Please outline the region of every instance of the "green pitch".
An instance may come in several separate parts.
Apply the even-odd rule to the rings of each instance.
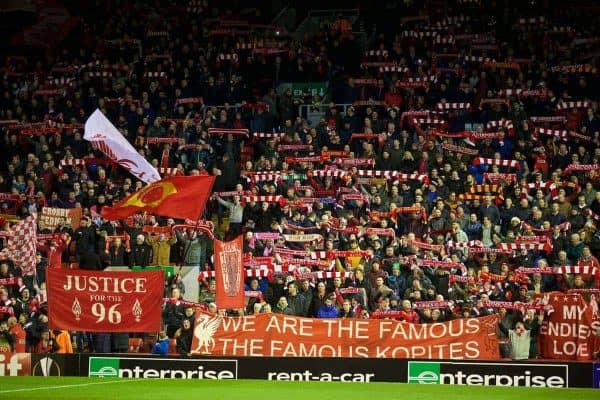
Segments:
[[[205,398],[213,400],[224,399],[228,400],[239,399],[267,398],[275,400],[338,399],[348,400],[357,399],[376,399],[461,400],[465,399],[504,400],[566,399],[570,398],[580,400],[600,398],[600,390],[588,389],[566,389],[460,386],[453,386],[381,383],[356,384],[350,383],[250,381],[177,380],[150,380],[50,377],[0,377],[0,399],[53,399],[66,400],[79,399],[92,400],[96,399],[113,400],[141,399],[146,400],[179,398],[186,399]]]

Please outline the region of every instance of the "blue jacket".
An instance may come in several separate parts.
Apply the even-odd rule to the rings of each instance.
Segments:
[[[169,352],[169,338],[165,338],[165,339],[160,340],[153,346],[151,354],[155,354],[163,356],[167,356]]]
[[[338,316],[338,311],[335,306],[328,307],[324,305],[318,310],[317,314],[317,318],[337,318]]]

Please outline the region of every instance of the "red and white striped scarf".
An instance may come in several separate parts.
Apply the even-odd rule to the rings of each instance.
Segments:
[[[159,174],[163,177],[169,177],[183,175],[183,174],[178,168],[170,167],[159,167],[158,170]]]
[[[470,240],[472,241],[464,242],[460,242],[448,241],[446,247],[450,250],[457,248],[460,249],[468,249],[479,248],[484,247],[482,243],[478,240]]]
[[[561,266],[557,267],[557,273],[562,274],[568,274],[589,275],[597,275],[599,271],[596,267],[587,265],[580,266],[579,264],[574,266]]]
[[[559,111],[567,110],[577,108],[589,108],[590,106],[590,102],[588,101],[562,101],[556,105],[556,110]]]
[[[261,202],[274,203],[278,203],[282,201],[283,197],[284,196],[278,195],[264,195],[262,196],[244,196],[242,197],[242,201],[247,203],[252,202]]]
[[[471,104],[469,103],[460,102],[456,102],[454,103],[437,103],[435,107],[436,109],[440,111],[451,110],[466,110],[471,108]]]
[[[512,120],[500,119],[502,120],[497,120],[489,121],[486,125],[486,129],[499,128],[514,129],[513,121]]]
[[[314,177],[325,177],[344,178],[350,175],[351,173],[347,171],[338,169],[325,169],[321,170],[312,170],[307,173],[310,177],[311,174]]]
[[[553,228],[546,229],[538,228],[528,224],[524,221],[521,224],[521,228],[525,230],[530,230],[541,235],[549,235],[553,232]],[[564,222],[558,226],[561,231],[566,231],[570,229],[572,225],[568,222]]]
[[[271,273],[270,271],[257,269],[245,269],[245,278],[251,278],[255,277],[258,278],[262,278],[269,277]],[[199,273],[198,280],[205,280],[210,278],[214,279],[216,276],[216,271],[203,271]]]
[[[549,241],[542,243],[532,243],[528,242],[516,243],[499,243],[497,248],[504,250],[524,250],[543,251],[549,254],[552,250],[552,245]]]
[[[505,167],[509,167],[519,169],[521,168],[520,164],[518,160],[508,160],[498,159],[486,158],[478,157],[473,160],[473,165],[481,165],[479,164],[493,165]]]
[[[275,138],[273,139],[281,138],[285,136],[285,132],[254,132],[253,135],[254,138]]]
[[[390,179],[395,179],[401,181],[413,180],[417,180],[425,184],[429,182],[429,178],[428,175],[415,173],[411,174],[407,174],[401,173],[397,171],[383,170],[357,170],[356,175],[360,177],[370,177]]]
[[[447,121],[442,119],[436,118],[413,118],[412,123],[418,125],[425,125],[423,124],[430,125],[446,125]]]
[[[410,69],[407,67],[386,63],[390,65],[383,65],[379,66],[379,72],[385,73],[386,72],[390,72],[405,73],[410,72]]]

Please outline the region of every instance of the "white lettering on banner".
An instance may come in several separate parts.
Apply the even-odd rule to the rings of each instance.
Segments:
[[[138,366],[137,366],[132,369],[119,369],[119,377],[126,378],[159,378],[163,379],[167,378],[198,379],[235,379],[234,372],[226,370],[221,371],[205,370],[203,366],[199,366],[196,370],[168,369],[163,369],[159,370],[155,369],[144,369]]]
[[[285,342],[278,340],[273,340],[266,342],[262,339],[248,339],[220,338],[217,341],[224,354],[228,354],[236,356],[265,357],[332,357],[369,358],[369,347],[360,345],[355,346],[338,344],[314,344],[291,342]],[[432,345],[397,346],[375,347],[376,358],[424,358],[435,359],[443,358],[447,351],[453,359],[476,359],[480,354],[477,342],[469,341],[465,343],[456,343]]]
[[[461,319],[442,323],[420,324],[408,324],[401,321],[385,320],[337,319],[316,319],[274,314],[262,314],[235,319],[221,318],[213,328],[202,328],[207,318],[203,313],[196,320],[197,326],[201,327],[200,331],[194,330],[194,353],[203,352],[207,354],[234,356],[291,357],[421,358],[434,359],[444,358],[461,359],[474,359],[482,357],[498,358],[496,336],[496,316],[488,316],[477,319]],[[253,340],[260,337],[261,341]]]
[[[327,326],[327,334],[329,337],[333,337],[355,339],[368,339],[368,322],[364,321],[358,321],[347,323],[351,320],[343,319],[339,320],[331,319],[324,319],[323,321]]]
[[[584,307],[576,306],[565,306],[567,305],[563,306],[563,317],[564,319],[568,319],[581,320],[583,317],[583,315],[587,309],[587,305],[582,306]]]
[[[553,340],[552,343],[554,354],[559,355],[572,356],[577,355],[583,357],[589,357],[590,353],[586,342],[580,343],[579,345],[575,342],[569,341],[562,343],[562,346],[557,340]]]
[[[265,331],[270,333],[272,329],[273,330],[280,334],[288,333],[297,336],[312,337],[312,326],[313,320],[311,319],[284,318],[280,327],[279,320],[274,316],[272,316],[267,325]]]
[[[76,291],[102,292],[111,294],[126,293],[146,293],[146,278],[127,278],[121,279],[114,277],[101,277],[69,275],[66,275],[67,282],[63,287],[64,290],[69,291],[73,290]]]
[[[394,339],[401,338],[407,340],[413,340],[435,338],[450,336],[451,337],[459,337],[465,334],[470,334],[477,333],[480,329],[479,322],[475,319],[462,319],[453,321],[456,322],[448,325],[439,323],[425,324],[407,324],[409,325],[400,324],[394,321],[382,321],[380,325],[379,334],[379,339],[388,338]]]
[[[255,324],[254,320],[249,319],[233,318],[223,319],[222,322],[225,333],[229,331],[235,332],[241,329],[242,331],[247,332],[255,332]]]
[[[94,303],[91,308],[92,310],[92,315],[98,318],[96,322],[97,323],[103,322],[106,318],[110,324],[116,324],[120,323],[122,318],[121,313],[116,309],[120,305],[119,303],[112,305],[109,309],[107,318],[106,313],[106,308],[103,303]]]
[[[362,373],[352,373],[348,372],[335,375],[325,372],[319,374],[306,370],[303,372],[267,372],[267,380],[284,381],[304,381],[308,382],[310,381],[333,382],[348,382],[369,383],[375,376],[375,374],[369,373],[364,374]]]
[[[556,388],[561,387],[565,387],[565,380],[559,376],[551,376],[547,378],[540,375],[531,376],[531,371],[526,370],[522,376],[499,375],[489,375],[465,374],[462,370],[455,373],[440,373],[440,383],[444,384],[498,386],[514,386],[537,387],[551,387]]]
[[[40,226],[48,228],[54,228],[62,224],[72,224],[71,209],[67,209],[47,207],[43,207],[39,217]]]

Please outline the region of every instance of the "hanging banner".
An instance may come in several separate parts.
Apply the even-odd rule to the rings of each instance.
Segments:
[[[53,231],[60,225],[64,226],[69,225],[74,231],[79,227],[82,214],[82,208],[75,208],[71,209],[50,207],[43,207],[39,219],[39,225],[40,229],[49,229]]]
[[[164,272],[161,270],[145,272],[116,272],[54,269],[47,269],[48,315],[51,328],[91,332],[158,332],[161,327],[161,315],[164,285]]]
[[[245,272],[243,265],[243,237],[240,235],[234,240],[227,242],[223,242],[219,240],[214,240],[214,254],[216,277],[216,303],[219,308],[245,308],[244,284]]]
[[[547,316],[540,329],[539,338],[539,353],[542,358],[548,358],[566,360],[595,360],[595,353],[600,350],[600,337],[596,337],[596,333],[600,327],[600,317],[596,294],[589,295],[589,302],[580,294],[569,294],[553,292],[543,296],[554,309],[553,313]]]
[[[330,357],[440,359],[499,359],[499,348],[496,333],[497,317],[493,315],[479,318],[457,319],[442,323],[414,324],[394,320],[344,319],[316,319],[277,314],[262,314],[238,318],[213,316],[197,311],[192,346],[192,354],[207,354],[215,356],[286,357]]]

